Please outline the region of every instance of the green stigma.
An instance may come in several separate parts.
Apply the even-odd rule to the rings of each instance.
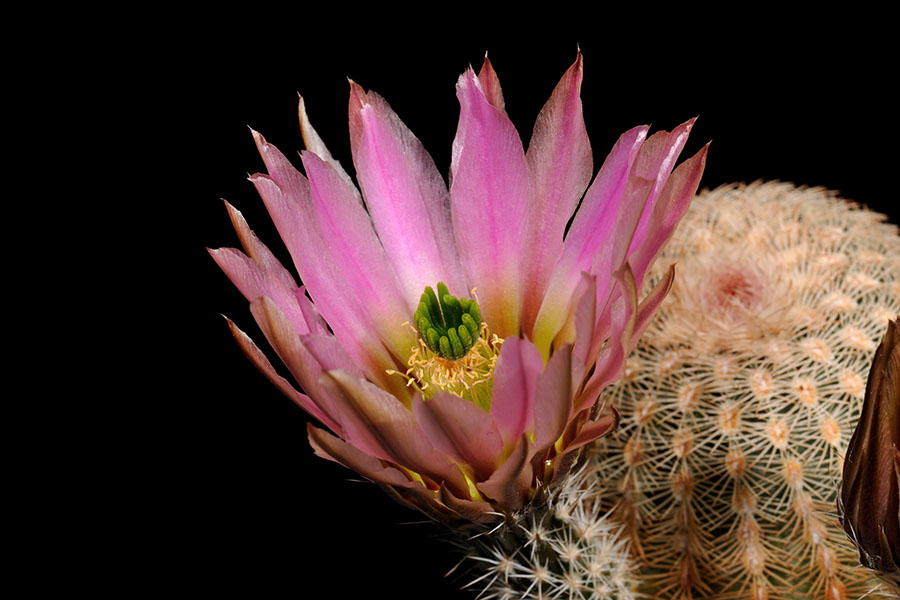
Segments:
[[[479,338],[481,330],[481,319],[480,310],[476,301],[464,298],[457,298],[449,294],[449,290],[443,282],[438,282],[436,295],[432,287],[426,286],[425,291],[422,295],[414,316],[416,326],[421,337],[428,349],[445,359],[456,360],[463,358],[471,349]]]

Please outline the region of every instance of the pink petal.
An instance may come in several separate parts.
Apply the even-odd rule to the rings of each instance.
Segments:
[[[281,264],[268,248],[261,242],[249,227],[241,212],[225,201],[226,208],[246,254],[261,267],[263,271],[270,272],[289,290],[297,289],[296,283],[291,275]]]
[[[641,337],[652,320],[653,316],[670,290],[674,281],[675,273],[675,264],[671,264],[665,276],[658,282],[647,296],[643,299],[638,307],[632,336],[632,340],[628,348],[628,355],[636,347]]]
[[[611,301],[608,311],[608,317],[611,327],[608,344],[598,356],[595,370],[576,401],[575,412],[579,412],[593,405],[603,388],[618,379],[624,370],[625,359],[630,349],[637,307],[637,296],[634,279],[630,267],[626,264],[626,268],[616,273],[616,287],[610,297]]]
[[[529,181],[523,148],[517,132],[508,118],[488,101],[473,71],[468,69],[457,81],[457,94],[461,107],[459,124],[453,144],[450,188],[453,225],[460,256],[469,287],[477,288],[482,317],[494,333],[502,337],[519,335],[522,287],[520,267],[525,217],[529,191]]]
[[[350,112],[350,131],[353,159],[368,209],[386,253],[397,274],[407,302],[414,308],[426,286],[435,286],[440,280],[447,284],[452,294],[459,297],[469,295],[456,247],[451,221],[449,196],[447,188],[432,159],[419,141],[392,110],[386,101],[374,92],[367,93],[351,81]]]
[[[646,140],[636,158],[630,175],[636,175],[656,182],[647,207],[642,217],[637,230],[634,242],[629,252],[633,252],[642,242],[647,234],[650,217],[656,206],[657,201],[676,162],[688,138],[696,118],[687,121],[674,129],[671,133],[664,131],[656,133]]]
[[[617,427],[619,420],[618,412],[614,408],[609,407],[611,412],[599,416],[596,420],[587,422],[582,428],[578,434],[566,447],[564,452],[569,453],[587,444],[596,439],[613,431]]]
[[[308,396],[299,392],[285,379],[279,375],[265,356],[252,340],[230,320],[226,318],[229,327],[236,341],[244,353],[263,374],[283,393],[298,405],[334,431],[340,434],[342,430],[336,421],[330,417]]]
[[[580,93],[583,71],[583,63],[580,50],[576,61],[563,76],[537,118],[526,155],[526,159],[531,177],[532,196],[529,208],[523,259],[526,286],[523,313],[523,330],[531,332],[553,267],[562,251],[565,226],[575,209],[591,178],[593,166],[591,149],[584,123]]]
[[[667,180],[648,218],[646,208],[641,222],[646,218],[645,232],[641,233],[640,224],[630,251],[629,261],[634,271],[636,282],[640,286],[647,271],[664,244],[671,236],[675,228],[687,211],[697,189],[704,169],[709,146],[708,142],[699,152],[679,166]]]
[[[333,168],[313,154],[306,152],[302,156],[304,166],[309,177],[313,210],[319,229],[331,252],[335,263],[349,286],[343,293],[354,295],[361,301],[363,310],[370,318],[375,329],[388,347],[404,364],[417,340],[409,328],[402,324],[411,318],[415,304],[408,302],[399,289],[396,276],[376,235],[365,209],[356,201],[351,190]]]
[[[385,466],[377,459],[336,437],[307,423],[308,437],[309,441],[317,456],[336,462],[362,475],[375,482],[404,488],[421,485],[408,480],[399,469]]]
[[[346,293],[349,288],[340,269],[335,264],[329,248],[317,226],[313,212],[309,183],[274,146],[268,144],[260,134],[253,132],[260,152],[272,176],[258,175],[251,177],[293,259],[300,277],[306,285],[314,302],[340,341],[359,364],[363,365],[369,377],[375,380],[384,379],[384,370],[396,367],[396,363],[384,347],[374,330],[371,320],[354,295]]]
[[[329,371],[339,369],[356,378],[364,378],[365,374],[356,364],[336,338],[327,334],[323,335],[309,335],[301,337],[303,346],[315,359],[322,371]],[[316,372],[317,381],[321,373]]]
[[[488,102],[504,115],[506,115],[505,104],[498,76],[486,53],[485,58],[481,69],[478,74],[478,78],[485,96]]]
[[[340,164],[330,153],[321,138],[311,124],[308,118],[304,100],[301,95],[299,99],[299,108],[298,110],[302,137],[307,150],[315,154],[332,167],[345,182],[352,191],[358,200],[361,202],[360,196],[354,185],[352,180]]]
[[[573,410],[572,363],[572,346],[566,345],[554,352],[537,382],[534,410],[534,444],[537,449],[542,450],[554,444],[564,431]]]
[[[372,454],[378,457],[397,463],[430,478],[438,483],[446,482],[456,494],[466,495],[468,488],[461,471],[444,455],[436,451],[411,413],[399,400],[379,387],[363,379],[357,379],[342,371],[327,372],[327,377],[342,394],[345,401],[342,412],[347,441],[363,450],[369,451],[358,442],[364,442],[366,446],[372,446],[373,440],[384,451],[384,455]]]
[[[509,336],[504,342],[494,373],[490,412],[506,446],[517,443],[522,434],[532,427],[534,416],[534,400],[537,381],[543,367],[543,361],[536,347],[529,340]]]
[[[614,229],[629,179],[629,171],[649,127],[641,126],[628,131],[621,136],[606,159],[593,183],[587,192],[581,207],[576,214],[569,232],[565,240],[562,254],[554,268],[535,326],[533,338],[544,356],[549,356],[550,344],[565,321],[570,309],[569,302],[581,278],[581,273],[590,270],[595,254],[601,243],[609,237]]]
[[[503,449],[503,443],[499,432],[490,415],[472,402],[445,392],[438,392],[430,400],[422,401],[417,395],[413,402],[413,412],[419,424],[424,432],[437,449],[453,459],[472,466],[477,480],[486,480],[497,467],[497,462]]]
[[[652,189],[653,182],[633,175],[628,180],[617,208],[613,227],[595,249],[589,269],[590,273],[596,276],[596,287],[595,291],[598,313],[607,304],[612,282],[610,278],[611,274],[622,268],[637,225]],[[573,304],[578,281],[570,293],[571,297],[566,303],[561,297],[558,303],[548,302],[552,294],[557,293],[557,280],[560,289],[565,289],[572,286],[571,273],[559,269],[555,271],[550,285],[553,292],[548,294],[539,317],[538,325],[535,330],[536,341],[545,357],[547,353],[544,348],[545,340],[560,330],[571,312],[577,307]],[[574,343],[573,339],[557,339],[556,343]],[[594,346],[598,345],[602,338],[598,339],[595,331]]]
[[[312,330],[294,292],[297,288],[294,283],[289,289],[277,272],[266,269],[236,249],[224,248],[209,251],[210,255],[249,302],[263,295],[270,297],[286,315],[297,333],[309,334]]]
[[[523,435],[505,462],[494,473],[488,480],[477,485],[479,491],[509,512],[519,510],[523,506],[530,488],[533,475],[533,471],[529,461],[532,455],[532,447],[527,435]]]
[[[249,264],[244,257],[238,257],[231,251],[209,251],[249,301],[261,295],[267,295],[275,299],[295,325],[299,334],[312,332],[327,333],[327,325],[305,295],[305,288],[297,286],[292,276],[280,263],[271,252],[257,237],[249,227],[241,212],[225,202],[230,217],[243,247],[256,266]],[[293,303],[287,297],[287,291],[293,295],[300,312],[299,317]]]

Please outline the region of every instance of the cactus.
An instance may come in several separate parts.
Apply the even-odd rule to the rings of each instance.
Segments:
[[[602,397],[621,413],[620,429],[595,445],[583,471],[549,507],[505,534],[476,538],[468,554],[481,571],[475,577],[483,598],[571,598],[584,599],[650,597],[660,599],[842,600],[885,597],[888,591],[858,563],[857,553],[841,530],[834,509],[846,447],[859,416],[872,355],[889,319],[900,313],[900,235],[883,217],[823,190],[778,183],[759,183],[747,186],[729,186],[699,195],[657,265],[678,261],[676,284],[628,362],[624,378]],[[592,580],[584,574],[603,571],[605,580]],[[624,552],[627,547],[637,565],[632,571]],[[516,552],[514,533],[524,547]],[[648,284],[663,275],[658,269]]]
[[[478,592],[478,600],[539,600],[560,598],[586,600],[634,600],[637,586],[633,576],[635,566],[629,555],[628,541],[617,524],[600,508],[610,491],[597,486],[593,470],[585,467],[571,476],[560,492],[552,497],[546,506],[518,515],[517,522],[504,524],[501,528],[467,539],[458,539],[457,543],[468,559],[470,583],[465,586]]]
[[[869,364],[888,320],[900,313],[900,235],[880,216],[822,190],[798,188],[788,184],[768,183],[717,189],[699,196],[658,265],[678,260],[676,285],[627,364],[624,380],[607,391],[605,400],[617,406],[622,418],[618,432],[596,446],[593,462],[598,485],[619,489],[621,500],[614,510],[642,567],[642,583],[653,598],[857,599],[878,584],[859,566],[856,554],[840,529],[834,510],[844,454],[861,408]]]

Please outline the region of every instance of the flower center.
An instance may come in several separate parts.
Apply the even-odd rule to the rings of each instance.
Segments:
[[[487,411],[490,407],[494,370],[503,341],[499,336],[490,333],[486,324],[481,321],[480,310],[476,301],[452,296],[444,283],[437,283],[437,294],[430,286],[425,289],[415,314],[416,329],[419,335],[418,341],[407,363],[409,368],[403,373],[391,370],[388,374],[399,374],[407,378],[407,385],[416,388],[427,401],[438,391],[445,391],[470,401]]]
[[[447,360],[457,360],[463,358],[471,349],[480,336],[480,325],[481,321],[480,310],[476,301],[464,298],[460,299],[450,295],[447,286],[440,281],[437,285],[437,295],[430,286],[426,286],[414,316],[414,321],[422,340],[432,352]]]

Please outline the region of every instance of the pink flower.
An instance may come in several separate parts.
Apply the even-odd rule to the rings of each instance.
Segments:
[[[540,500],[561,482],[583,446],[615,427],[616,411],[595,406],[600,391],[623,374],[624,361],[673,282],[673,270],[639,303],[637,295],[648,269],[688,207],[704,168],[707,146],[672,172],[694,121],[647,138],[648,127],[637,127],[622,134],[589,187],[594,165],[579,100],[583,66],[580,52],[537,118],[527,153],[505,110],[498,77],[487,59],[478,75],[469,68],[456,83],[461,112],[453,147],[449,190],[428,153],[382,97],[351,82],[349,115],[352,155],[361,194],[310,125],[301,99],[301,128],[308,150],[300,154],[305,176],[259,134],[253,133],[269,174],[251,177],[285,242],[304,286],[300,286],[256,237],[236,209],[227,207],[244,249],[218,249],[210,253],[251,304],[251,311],[267,340],[304,392],[276,372],[261,350],[229,320],[229,326],[245,354],[280,389],[328,429],[308,426],[309,441],[318,455],[338,462],[379,484],[396,499],[449,523],[490,522]]]

